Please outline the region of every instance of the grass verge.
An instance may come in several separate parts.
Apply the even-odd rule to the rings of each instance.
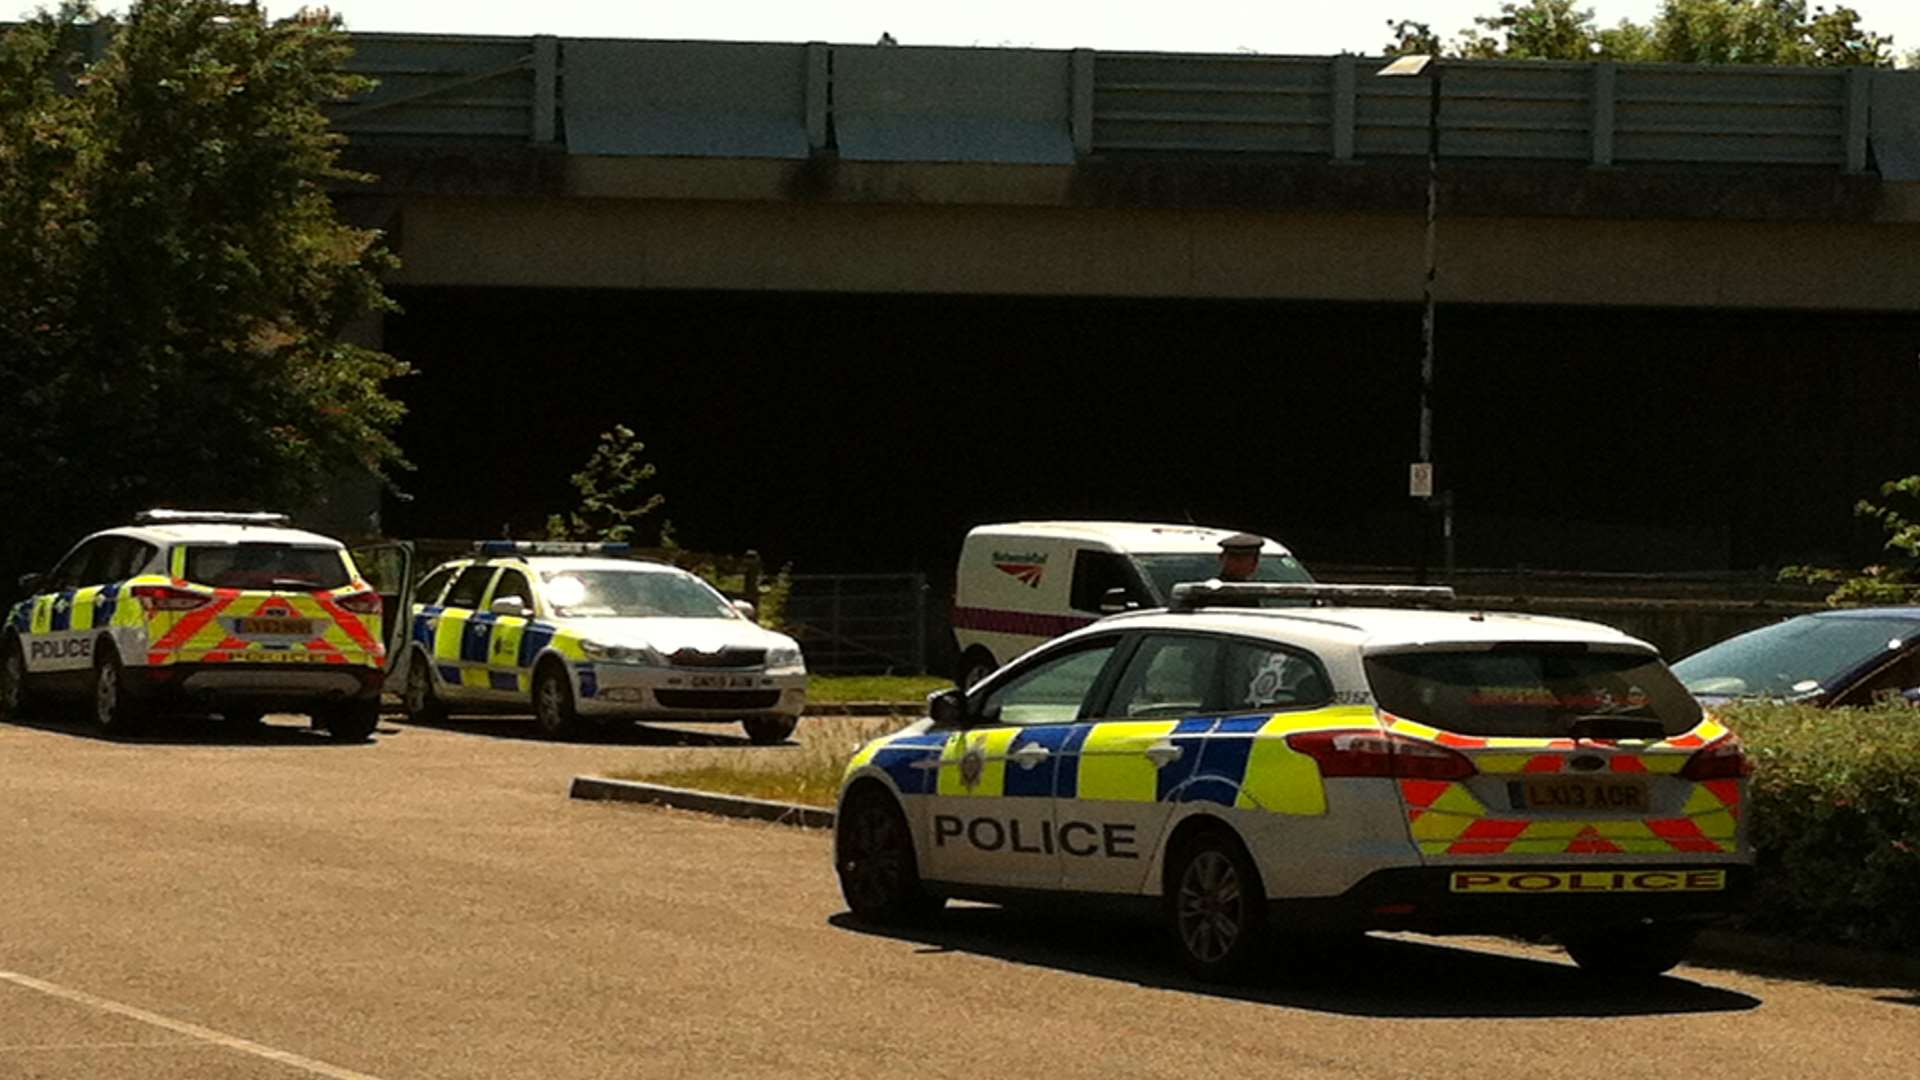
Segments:
[[[763,799],[827,807],[833,807],[847,760],[869,740],[899,730],[903,722],[896,718],[834,720],[830,731],[808,733],[809,721],[801,721],[802,742],[797,749],[766,753],[745,753],[734,749],[716,750],[686,759],[672,768],[616,769],[603,774],[609,777]]]
[[[818,703],[869,702],[921,702],[932,692],[953,686],[952,680],[935,676],[816,676],[809,676],[808,701]]]

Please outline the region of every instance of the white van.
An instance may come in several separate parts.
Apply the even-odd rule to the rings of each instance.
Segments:
[[[952,622],[960,657],[954,677],[964,688],[1041,643],[1128,607],[1163,607],[1174,583],[1217,578],[1221,540],[1234,531],[1188,525],[1086,521],[1044,521],[983,525],[970,530],[964,541],[958,568]],[[1255,580],[1277,582],[1310,582],[1310,575],[1281,543],[1265,538]]]

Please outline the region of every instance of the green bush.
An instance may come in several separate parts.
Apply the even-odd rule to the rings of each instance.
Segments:
[[[1914,918],[1920,899],[1920,709],[1897,704],[1871,709],[1826,709],[1758,703],[1727,706],[1717,710],[1741,737],[1756,760],[1747,809],[1749,829],[1758,856],[1759,882],[1754,904],[1742,922],[1747,929],[1817,941],[1920,955],[1920,921]]]

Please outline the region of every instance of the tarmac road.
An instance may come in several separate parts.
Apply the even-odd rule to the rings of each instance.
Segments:
[[[1500,943],[1373,938],[1349,956],[1344,977],[1221,991],[1177,975],[1150,929],[1020,920],[990,907],[958,907],[926,931],[870,933],[845,919],[823,833],[564,797],[570,776],[648,760],[802,752],[747,747],[729,726],[704,735],[645,728],[610,745],[542,743],[525,723],[498,721],[430,728],[388,723],[371,745],[337,747],[290,726],[234,735],[209,724],[156,741],[108,742],[77,728],[0,726],[0,1078],[500,1078],[917,1076],[957,1078],[1167,1076],[1626,1078],[1913,1077],[1920,1048],[1920,994],[1911,989],[1825,985],[1686,966],[1653,986],[1625,992],[1586,981],[1554,951]],[[848,721],[807,720],[802,734],[845,743]]]

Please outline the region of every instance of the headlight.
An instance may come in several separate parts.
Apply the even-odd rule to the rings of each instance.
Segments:
[[[805,674],[805,668],[803,656],[797,645],[775,646],[767,651],[766,668],[769,675]]]
[[[658,665],[658,660],[651,649],[643,647],[636,648],[590,641],[582,641],[582,650],[587,657],[597,662]]]

